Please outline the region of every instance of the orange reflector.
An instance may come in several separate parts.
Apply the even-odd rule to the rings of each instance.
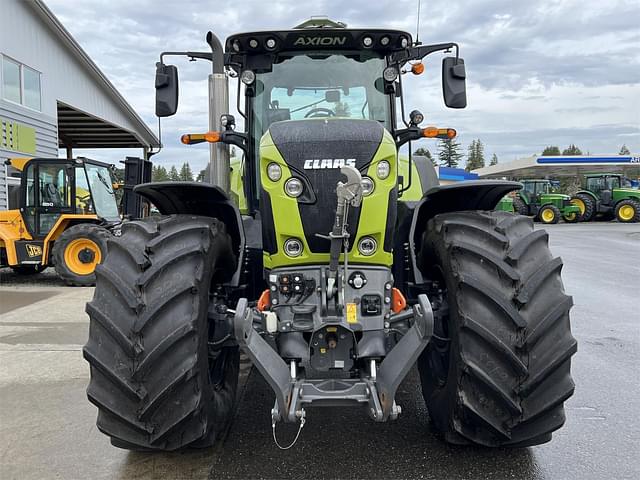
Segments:
[[[257,308],[259,311],[263,311],[269,307],[270,303],[270,292],[267,288],[267,290],[264,290],[258,300],[257,304]]]
[[[399,289],[393,287],[392,292],[392,309],[394,313],[399,313],[405,309],[407,305],[406,300],[404,296]]]
[[[186,134],[181,136],[181,142],[188,145],[202,143],[204,142],[215,143],[219,142],[221,137],[219,132],[215,131],[211,131],[203,134]]]
[[[424,64],[422,63],[414,63],[411,68],[411,72],[416,75],[419,75],[423,73],[425,69]]]
[[[440,128],[430,126],[423,129],[422,132],[423,136],[429,138],[451,139],[456,137],[457,133],[455,129],[449,128],[444,128],[438,129]]]

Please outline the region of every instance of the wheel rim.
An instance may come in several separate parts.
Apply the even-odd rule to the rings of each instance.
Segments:
[[[67,246],[64,252],[64,258],[66,266],[75,274],[80,275],[89,275],[93,273],[96,265],[101,262],[101,250],[95,242],[86,238],[79,238],[70,242]]]
[[[542,211],[541,216],[542,220],[546,223],[552,222],[554,220],[555,216],[554,212],[550,209],[546,209]]]
[[[570,213],[564,216],[567,221],[571,221],[575,220],[576,216],[576,213]]]
[[[633,219],[635,215],[635,210],[633,206],[629,205],[624,205],[619,209],[618,214],[619,218],[626,221]]]
[[[581,215],[585,213],[586,209],[586,206],[583,200],[575,198],[577,199],[571,199],[571,203],[579,208],[580,212]]]

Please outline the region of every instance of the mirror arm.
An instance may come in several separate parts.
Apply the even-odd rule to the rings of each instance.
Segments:
[[[457,60],[459,57],[459,47],[457,43],[449,42],[450,43],[445,43],[429,45],[425,45],[410,47],[400,52],[391,55],[391,59],[390,63],[395,64],[402,65],[411,60],[420,60],[432,53],[439,51],[447,51],[453,48],[455,49],[455,55]]]
[[[222,143],[234,145],[238,147],[246,153],[247,152],[248,136],[246,133],[241,133],[230,130],[228,131],[221,131],[221,141]]]
[[[204,52],[182,51],[183,52],[177,51],[168,51],[160,53],[160,63],[164,64],[164,56],[185,56],[189,57],[190,61],[194,61],[197,59],[203,59],[208,60],[213,62],[213,54],[210,52]]]
[[[416,126],[401,129],[395,132],[396,138],[396,145],[397,149],[408,142],[419,139],[423,138],[422,129]]]

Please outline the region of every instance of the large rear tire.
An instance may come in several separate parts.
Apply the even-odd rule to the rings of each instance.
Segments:
[[[579,222],[586,222],[590,221],[594,218],[596,211],[596,203],[594,199],[589,195],[584,193],[578,193],[571,198],[571,203],[579,207],[580,211],[580,215]]]
[[[551,440],[551,433],[562,426],[565,420],[563,404],[574,392],[574,384],[570,375],[570,361],[578,346],[570,331],[569,314],[573,299],[565,294],[560,276],[562,260],[552,257],[548,247],[548,234],[542,230],[534,230],[530,219],[503,212],[458,212],[439,215],[429,221],[423,240],[420,260],[424,274],[437,282],[442,292],[441,307],[434,311],[434,338],[418,361],[424,397],[433,425],[450,443],[519,447],[543,443]]]
[[[520,197],[514,197],[513,202],[514,212],[520,215],[527,216],[529,213],[527,205]]]
[[[226,347],[214,351],[209,347],[210,325],[208,311],[211,286],[225,279],[234,270],[235,258],[224,224],[213,218],[184,215],[171,215],[123,223],[121,237],[110,238],[107,259],[96,268],[97,282],[94,296],[86,309],[90,317],[89,341],[84,349],[84,356],[91,366],[91,378],[87,393],[89,400],[98,407],[97,427],[111,437],[113,445],[130,449],[173,450],[191,445],[200,447],[212,444],[219,432],[224,431],[232,415],[239,372],[239,353],[237,347]]]
[[[105,228],[89,223],[82,223],[70,227],[62,233],[54,243],[51,254],[56,273],[67,284],[73,286],[93,286],[96,282],[95,268],[102,262],[106,255],[107,247],[107,241],[112,235]]]

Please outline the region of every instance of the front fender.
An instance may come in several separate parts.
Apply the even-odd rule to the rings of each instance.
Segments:
[[[184,182],[156,182],[141,184],[134,187],[133,191],[154,204],[162,215],[179,214],[198,215],[216,218],[224,223],[231,238],[234,250],[238,256],[237,269],[230,283],[234,286],[238,284],[245,251],[245,236],[239,209],[222,189],[213,185],[197,182]]]
[[[421,246],[422,237],[428,221],[438,214],[469,210],[493,210],[502,198],[510,192],[522,189],[522,184],[518,182],[495,180],[469,180],[447,185],[434,186],[426,191],[414,211],[409,236],[410,252],[413,273],[416,283],[422,283],[422,275],[417,267],[416,254]]]

